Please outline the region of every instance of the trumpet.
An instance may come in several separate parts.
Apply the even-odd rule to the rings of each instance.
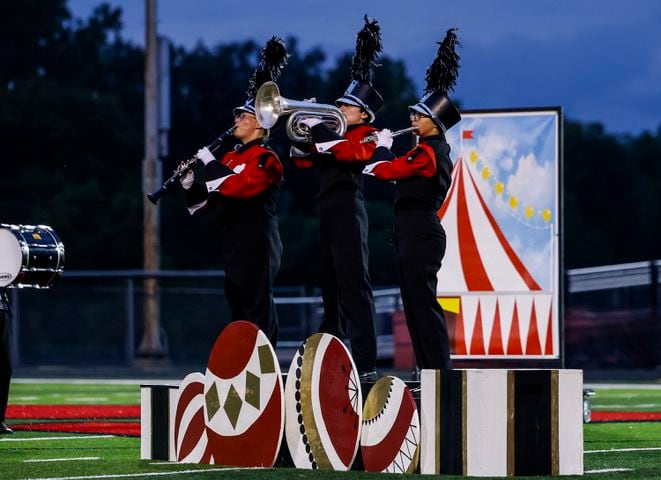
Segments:
[[[313,102],[292,100],[281,96],[277,84],[273,82],[266,82],[259,89],[255,97],[255,107],[257,120],[262,127],[267,129],[272,127],[281,115],[290,115],[286,125],[287,136],[294,142],[311,143],[311,135],[308,127],[300,122],[304,119],[312,117],[319,118],[340,136],[345,134],[347,127],[346,120],[340,109],[332,105],[320,104]]]
[[[155,205],[158,201],[168,190],[171,186],[193,168],[198,159],[195,156],[180,163],[174,171],[171,177],[166,180],[163,185],[153,192],[147,195],[147,198]],[[212,152],[216,151],[223,144],[233,138],[233,131],[237,127],[233,126],[224,132],[210,144],[206,147]]]
[[[392,132],[392,137],[394,137],[413,132],[417,130],[417,127],[411,127],[403,129],[402,129]],[[362,144],[372,142],[376,142],[378,138],[376,134],[377,133],[372,133],[359,142]]]

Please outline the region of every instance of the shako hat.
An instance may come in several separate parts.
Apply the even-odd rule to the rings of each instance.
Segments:
[[[457,107],[453,104],[448,95],[454,87],[458,75],[459,63],[459,56],[455,50],[459,43],[456,33],[457,29],[453,28],[448,30],[444,39],[439,45],[436,57],[426,72],[426,85],[423,97],[414,105],[409,107],[410,111],[417,112],[430,117],[444,133],[460,121],[461,115]]]
[[[233,109],[234,116],[244,111],[255,115],[255,96],[257,91],[261,85],[269,81],[276,82],[282,72],[283,67],[286,65],[288,56],[284,41],[278,37],[274,36],[262,47],[260,62],[256,68],[249,82],[247,93],[248,98],[244,104]]]
[[[366,14],[364,18],[365,24],[357,34],[355,52],[352,60],[351,73],[352,80],[343,95],[335,101],[336,105],[345,104],[361,107],[368,115],[368,122],[372,123],[375,119],[375,114],[383,104],[383,97],[372,87],[373,68],[379,66],[376,62],[378,55],[382,50],[380,27],[376,20],[370,20]]]

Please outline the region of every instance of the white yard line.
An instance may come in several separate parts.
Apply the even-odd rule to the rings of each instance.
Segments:
[[[634,448],[616,449],[602,450],[598,450],[584,451],[585,454],[592,453],[602,453],[621,452],[625,452],[648,451],[657,451],[661,450],[661,447],[647,447],[645,448]]]
[[[584,388],[613,390],[611,389],[627,389],[634,390],[638,389],[643,390],[661,390],[661,384],[657,383],[632,384],[620,383],[615,384],[605,383],[588,383],[584,384]]]
[[[135,477],[169,476],[195,473],[218,472],[238,471],[247,470],[255,470],[259,468],[213,468],[211,469],[204,469],[186,470],[163,472],[148,472],[129,474],[115,474],[101,475],[85,476],[67,477],[35,478],[34,479],[30,478],[23,480],[77,480],[100,479],[130,478]]]
[[[0,438],[0,442],[18,442],[41,441],[51,441],[75,439],[78,440],[94,439],[103,438],[112,438],[116,436],[112,435],[82,435],[80,436],[74,436],[52,437],[43,437],[21,438]]]
[[[591,470],[587,470],[583,473],[587,474],[604,473],[626,472],[630,471],[634,471],[634,469],[626,468],[615,468],[611,469],[605,469]]]
[[[33,463],[52,462],[75,461],[81,461],[100,460],[100,457],[79,457],[75,458],[66,458],[44,459],[39,459],[23,460],[24,463]]]

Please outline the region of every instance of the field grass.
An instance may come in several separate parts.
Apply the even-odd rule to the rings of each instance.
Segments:
[[[326,472],[289,469],[230,469],[213,466],[196,465],[140,460],[140,439],[132,437],[34,432],[18,432],[0,438],[0,480],[27,479],[74,479],[113,478],[148,479],[161,478],[192,479],[269,479],[280,480],[319,479],[383,479],[385,474],[370,474],[363,472]],[[586,478],[661,479],[661,422],[641,422],[637,423],[597,423],[584,425],[584,459]],[[10,405],[26,404],[117,405],[139,404],[139,386],[130,384],[12,383]],[[622,388],[612,389],[597,389],[593,402],[594,410],[660,411],[661,399],[661,386],[654,389]],[[463,478],[449,476],[437,477],[424,475],[423,479],[441,479]],[[412,478],[404,475],[391,475],[386,478]]]

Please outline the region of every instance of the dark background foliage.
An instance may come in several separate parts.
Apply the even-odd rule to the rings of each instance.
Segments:
[[[144,51],[121,38],[121,10],[100,5],[87,20],[72,19],[65,0],[25,0],[3,3],[0,9],[0,145],[3,157],[0,173],[0,222],[53,226],[67,245],[67,269],[142,268],[142,243],[143,71]],[[661,258],[661,203],[658,186],[661,182],[661,130],[636,136],[611,136],[598,124],[585,124],[564,120],[564,259],[566,268]],[[248,80],[254,69],[261,45],[248,41],[210,46],[199,44],[191,50],[172,46],[172,122],[169,157],[163,160],[164,177],[180,162],[232,125],[232,108],[245,102]],[[278,284],[316,286],[318,273],[316,195],[318,181],[315,171],[295,170],[286,159],[289,143],[281,128],[273,133],[273,145],[285,164],[285,181],[280,194],[279,215],[285,252]],[[218,229],[212,215],[201,219],[188,216],[179,193],[161,200],[162,269],[222,268],[214,247]],[[322,103],[332,103],[348,85],[352,51],[330,60],[319,47],[302,52],[295,37],[287,39],[290,60],[278,83],[284,96],[296,99],[315,97]],[[366,193],[370,225],[371,273],[375,285],[396,284],[391,248],[392,186],[368,180]],[[406,107],[418,98],[402,61],[385,56],[375,76],[375,85],[387,100],[375,126],[400,129],[408,125]],[[408,139],[399,138],[395,147],[405,150]]]

